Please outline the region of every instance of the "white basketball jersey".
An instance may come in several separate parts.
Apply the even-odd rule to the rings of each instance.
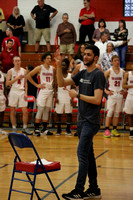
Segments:
[[[3,96],[4,94],[4,76],[2,72],[0,70],[0,96]]]
[[[20,80],[20,79],[12,84],[12,89],[24,90],[25,88],[25,77],[23,78]],[[21,70],[17,71],[13,68],[11,69],[12,73],[12,79],[10,80],[16,79],[14,78],[20,75],[26,76],[25,75],[25,69],[24,68],[20,68],[20,69]]]
[[[109,86],[109,90],[113,91],[115,93],[116,92],[120,92],[122,89],[123,73],[123,71],[120,67],[120,72],[117,74],[115,73],[112,67],[110,69]]]
[[[50,65],[48,71],[42,64],[41,66],[40,81],[41,84],[45,84],[46,89],[45,87],[45,89],[49,90],[53,90],[53,67],[51,66]]]
[[[83,69],[87,69],[86,68],[83,62],[81,62],[81,66],[79,71],[82,71]]]
[[[58,87],[58,98],[60,103],[70,103],[70,101],[71,97],[69,95],[67,90],[70,90],[71,88],[71,87],[69,84],[68,86],[62,87]],[[63,79],[70,79],[71,77],[71,73],[68,73],[67,77]]]
[[[128,85],[133,85],[133,75],[131,71],[129,72],[128,81]],[[133,88],[129,88],[128,91],[128,93],[133,95]]]

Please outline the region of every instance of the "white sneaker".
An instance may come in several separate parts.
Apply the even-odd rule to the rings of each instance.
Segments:
[[[0,134],[5,135],[9,134],[7,133],[9,132],[7,132],[2,129],[0,129]]]

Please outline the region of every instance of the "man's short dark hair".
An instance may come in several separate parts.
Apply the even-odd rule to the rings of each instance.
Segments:
[[[100,53],[99,48],[97,46],[90,44],[88,44],[85,48],[85,50],[88,49],[92,50],[94,54],[94,56],[98,56],[99,58]]]
[[[119,59],[119,56],[117,55],[113,55],[111,59],[112,62],[115,58],[117,58]]]
[[[48,53],[44,53],[41,58],[41,61],[45,60],[47,56],[50,56],[52,60],[52,55],[51,54],[47,52]]]
[[[13,42],[13,40],[11,39],[9,39],[8,38],[7,43],[9,42]]]
[[[70,61],[66,58],[61,61],[64,62],[66,65],[68,69],[69,67]]]
[[[105,32],[101,32],[101,33],[100,37],[104,36],[106,34],[107,36],[107,33]]]

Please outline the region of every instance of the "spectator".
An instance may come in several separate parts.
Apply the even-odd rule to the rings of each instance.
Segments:
[[[88,34],[89,42],[90,43],[95,43],[92,40],[92,36],[95,29],[94,27],[95,15],[95,9],[90,6],[90,0],[83,0],[84,4],[84,8],[82,9],[81,10],[79,16],[79,21],[81,24],[80,30],[79,33],[79,42],[81,43],[85,43],[85,39]]]
[[[124,110],[128,115],[128,119],[130,131],[129,139],[133,139],[133,71],[130,71],[126,73],[125,74],[123,82],[123,87],[124,89],[128,89],[128,93],[126,98]]]
[[[22,46],[23,32],[23,28],[25,25],[25,21],[22,15],[20,15],[20,10],[16,5],[13,9],[13,14],[9,16],[8,20],[7,21],[7,25],[12,29],[13,33],[13,35],[19,38],[21,44]]]
[[[2,8],[0,8],[0,52],[1,50],[2,38],[3,38],[2,29],[2,21],[5,19],[4,14]]]
[[[13,44],[12,49],[17,52],[18,52],[18,54],[21,58],[21,45],[19,39],[17,37],[13,36],[13,33],[11,29],[9,27],[8,29],[7,27],[6,32],[7,37],[5,38],[4,39],[2,43],[2,51],[7,49],[7,40],[9,39],[13,40]]]
[[[13,67],[14,66],[13,62],[13,58],[14,56],[18,56],[18,53],[15,51],[14,51],[12,47],[13,47],[13,40],[9,39],[7,41],[7,48],[4,50],[2,52],[0,56],[0,61],[2,64],[2,69],[1,69],[3,73],[7,74],[7,71]]]
[[[27,129],[28,116],[27,107],[27,82],[25,76],[26,74],[26,70],[23,68],[21,68],[21,61],[20,57],[16,56],[13,59],[14,67],[9,70],[7,74],[6,81],[6,86],[11,86],[11,87],[9,95],[9,105],[11,109],[10,114],[11,121],[12,125],[12,132],[17,132],[16,125],[15,109],[17,106],[21,108],[22,108],[23,118],[23,127],[22,132],[28,135],[29,135],[33,134]]]
[[[107,44],[107,48],[105,53],[103,54],[103,58],[101,63],[101,67],[104,72],[110,68],[112,67],[112,56],[114,55],[118,55],[114,48],[114,46],[112,42],[111,42]]]
[[[64,13],[62,16],[63,23],[62,21],[62,23],[58,25],[57,31],[57,35],[60,39],[60,53],[62,54],[62,58],[66,57],[65,56],[65,54],[69,54],[69,60],[71,60],[71,56],[70,55],[74,54],[74,49],[76,42],[76,32],[74,27],[73,24],[69,23],[68,20],[69,17],[67,13]]]
[[[123,96],[124,92],[122,88],[122,84],[124,75],[124,70],[120,68],[120,63],[118,55],[114,55],[112,58],[112,61],[113,67],[112,67],[105,72],[105,78],[109,79],[108,80],[108,84],[109,86],[107,91],[105,88],[105,92],[108,96],[107,105],[107,114],[105,122],[105,128],[104,137],[106,138],[110,138],[112,134],[112,136],[119,137],[120,135],[117,131],[117,127],[119,118],[119,114],[122,110],[122,104]],[[111,123],[112,118],[113,116],[113,129],[110,133],[110,131],[109,127]]]
[[[83,61],[83,57],[85,48],[86,45],[84,44],[80,44],[77,51],[76,55],[74,56],[74,60],[81,59],[79,60]]]
[[[67,118],[66,136],[67,135],[72,135],[70,128],[70,125],[72,121],[72,100],[70,96],[69,95],[68,90],[72,89],[71,88],[71,86],[68,86],[64,87],[58,87],[56,103],[56,107],[55,110],[57,114],[57,120],[58,124],[57,127],[57,131],[56,135],[61,135],[62,130],[61,127],[61,117],[64,111],[65,114],[66,112]],[[68,73],[69,64],[69,60],[67,59],[63,59],[61,63],[62,69],[62,73],[65,80],[69,78],[71,78],[71,73]]]
[[[32,11],[31,12],[31,17],[36,21],[35,38],[35,52],[37,53],[39,49],[40,39],[41,41],[41,39],[42,34],[46,42],[47,46],[47,50],[50,51],[50,22],[52,19],[58,12],[56,9],[46,4],[44,4],[44,0],[38,0],[38,5],[34,7]],[[54,13],[51,15],[50,17],[50,13]]]
[[[127,43],[126,40],[127,42],[128,33],[128,29],[126,27],[126,22],[124,20],[120,20],[119,22],[119,26],[116,30],[115,28],[114,35],[114,37],[116,41],[125,41],[125,43],[121,46],[116,48],[116,50],[119,56],[120,60],[120,67],[124,69],[126,68],[126,65],[125,60],[126,54],[128,47]]]
[[[34,96],[36,99],[37,93],[37,88],[27,80],[28,87],[28,91],[27,92],[28,96],[31,95],[29,96]],[[25,74],[27,74],[34,69],[34,67],[30,65],[29,65],[25,67],[27,68],[26,69],[27,73]],[[28,104],[28,108],[34,109],[33,108],[34,103],[33,102],[29,102]],[[36,74],[32,77],[35,82],[38,83],[37,75]]]
[[[108,40],[110,40],[110,34],[108,29],[106,29],[106,23],[104,19],[100,19],[98,23],[98,29],[95,30],[93,34],[92,39],[95,43],[96,42],[100,40],[101,34],[103,32],[107,33],[108,37]]]
[[[98,62],[98,63],[100,66],[103,59],[103,55],[106,51],[107,47],[107,44],[111,42],[112,44],[113,42],[114,47],[116,47],[124,44],[129,41],[112,41],[108,40],[108,36],[107,33],[103,32],[102,34],[101,32],[101,39],[97,42],[95,44],[100,50],[100,56]]]

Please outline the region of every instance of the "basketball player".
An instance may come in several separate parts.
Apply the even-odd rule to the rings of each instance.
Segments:
[[[9,134],[7,132],[2,129],[2,126],[4,118],[4,113],[6,106],[5,102],[6,100],[5,96],[4,95],[4,89],[5,79],[3,74],[1,70],[1,63],[0,65],[0,134]]]
[[[67,86],[65,87],[58,87],[56,103],[56,106],[55,110],[57,114],[57,118],[58,124],[57,131],[56,135],[61,135],[61,115],[63,114],[63,110],[67,115],[67,122],[66,135],[72,135],[70,128],[70,126],[72,119],[72,100],[69,95],[68,90],[72,89],[71,88],[71,86]],[[70,63],[68,59],[63,59],[61,64],[62,68],[62,72],[64,79],[72,78],[71,77],[71,73],[68,73],[69,66],[69,62]]]
[[[105,128],[104,137],[107,138],[111,137],[111,135],[117,137],[119,137],[120,136],[118,132],[117,131],[117,127],[119,118],[119,114],[122,110],[122,104],[123,96],[124,92],[122,87],[122,83],[124,75],[124,70],[120,68],[120,61],[118,55],[114,55],[113,57],[112,55],[112,62],[113,66],[105,72],[105,78],[109,79],[108,80],[108,84],[109,84],[108,90],[106,89],[105,88],[105,92],[108,96],[107,105],[107,114],[105,124]],[[111,123],[112,118],[113,116],[113,129],[110,133],[109,127]]]
[[[126,98],[124,110],[128,115],[128,119],[130,130],[130,134],[129,139],[133,139],[133,71],[130,71],[126,73],[125,74],[123,82],[123,87],[124,89],[128,89],[128,93]]]
[[[17,133],[16,124],[15,110],[17,106],[20,108],[22,108],[23,118],[23,127],[22,132],[28,135],[29,135],[33,134],[27,129],[28,116],[27,107],[27,81],[25,77],[26,73],[26,70],[23,68],[21,68],[21,61],[20,57],[16,56],[13,59],[13,61],[14,67],[9,70],[8,69],[6,80],[6,86],[11,86],[11,88],[9,94],[9,105],[11,109],[10,114],[11,121],[12,125],[12,131]]]
[[[36,136],[40,136],[40,133],[39,128],[41,120],[42,120],[43,128],[41,131],[43,135],[52,135],[54,134],[47,130],[46,130],[49,117],[49,111],[52,105],[53,99],[53,90],[55,95],[56,95],[56,71],[54,67],[49,64],[51,64],[52,56],[50,53],[44,53],[42,56],[42,60],[43,64],[34,68],[27,76],[27,79],[35,86],[39,89],[40,89],[39,94],[37,98],[37,102],[38,110],[35,119],[35,128],[34,133]],[[32,78],[35,74],[39,74],[40,76],[40,84],[37,84]]]

